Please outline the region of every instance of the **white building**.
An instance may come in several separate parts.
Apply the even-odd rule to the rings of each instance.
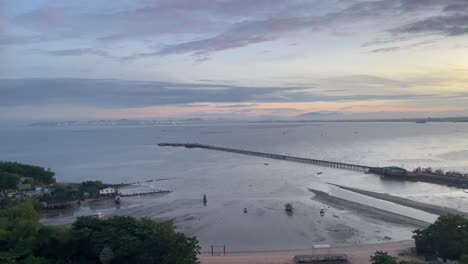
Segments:
[[[103,189],[99,191],[99,194],[102,195],[108,195],[115,194],[116,190],[113,188],[112,187],[108,187],[108,188]]]

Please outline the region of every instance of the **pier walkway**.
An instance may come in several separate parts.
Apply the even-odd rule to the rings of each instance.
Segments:
[[[362,165],[338,162],[322,160],[306,158],[286,155],[277,154],[245,150],[213,146],[195,143],[159,143],[158,146],[184,147],[189,148],[197,148],[213,150],[228,152],[261,157],[282,160],[311,164],[344,169],[359,171],[370,171],[373,167],[366,166]]]

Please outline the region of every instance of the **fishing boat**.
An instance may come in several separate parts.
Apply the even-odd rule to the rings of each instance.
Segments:
[[[287,203],[286,205],[285,203],[285,210],[287,213],[291,213],[295,210],[294,209],[291,203]]]
[[[325,212],[325,208],[321,207],[320,211],[320,215],[323,216],[324,216]]]

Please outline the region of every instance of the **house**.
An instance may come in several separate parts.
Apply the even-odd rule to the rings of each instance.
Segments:
[[[110,187],[107,188],[99,190],[99,194],[102,195],[112,195],[116,193],[116,190],[114,188]]]

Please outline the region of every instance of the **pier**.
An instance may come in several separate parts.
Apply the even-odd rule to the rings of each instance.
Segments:
[[[194,143],[159,143],[158,146],[184,147],[187,148],[197,148],[228,152],[241,154],[261,157],[282,160],[304,163],[310,164],[330,167],[350,170],[361,171],[370,171],[373,167],[362,165],[331,161],[315,159],[307,158],[285,155],[269,153],[253,151],[237,149],[222,147],[218,147],[209,145]]]
[[[361,171],[392,178],[410,181],[418,181],[446,185],[454,187],[468,189],[468,178],[451,177],[433,174],[417,174],[406,170],[406,169],[394,166],[384,167],[375,167],[363,165],[331,161],[315,159],[286,155],[245,150],[214,146],[196,143],[159,143],[158,146],[163,147],[167,146],[172,147],[183,147],[191,149],[196,148],[220,151],[228,152],[274,159],[304,163],[329,167],[357,171]]]

